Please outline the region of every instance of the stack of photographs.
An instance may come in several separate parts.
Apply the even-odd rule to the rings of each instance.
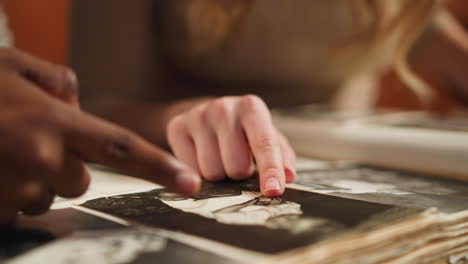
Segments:
[[[136,228],[90,214],[71,208],[53,210],[43,216],[31,218],[20,217],[18,226],[7,229],[1,230],[0,243],[0,263],[11,264],[35,264],[39,263],[56,264],[88,263],[117,264],[131,264],[164,263],[172,264],[185,263],[203,264],[208,263],[215,263],[238,264],[235,258],[230,258],[191,246],[170,237],[166,233],[153,229]]]
[[[148,191],[144,187],[141,192],[113,195],[97,198],[91,198],[83,204],[72,208],[53,210],[45,216],[26,221],[26,230],[12,231],[10,236],[3,236],[0,240],[0,260],[10,264],[22,263],[38,263],[48,258],[48,264],[93,262],[98,263],[122,263],[141,264],[154,262],[169,263],[390,263],[463,263],[468,260],[468,183],[379,168],[359,165],[349,162],[332,162],[303,159],[298,162],[298,178],[294,184],[290,184],[282,197],[268,198],[261,196],[256,178],[241,182],[227,181],[216,183],[204,183],[201,192],[195,197],[184,197],[160,187]],[[91,175],[98,176],[103,168],[91,168]],[[17,234],[28,234],[29,238],[20,243]],[[34,246],[35,250],[26,250]]]
[[[240,263],[262,262],[295,263],[435,263],[442,260],[468,258],[468,202],[468,184],[370,167],[365,167],[346,164],[324,168],[299,171],[298,181],[290,186],[281,198],[268,198],[261,196],[256,179],[240,182],[204,183],[201,192],[195,197],[184,197],[160,188],[146,192],[114,196],[90,200],[82,205],[87,210],[124,220],[126,225],[147,229],[162,230],[180,238],[186,245],[216,254]]]

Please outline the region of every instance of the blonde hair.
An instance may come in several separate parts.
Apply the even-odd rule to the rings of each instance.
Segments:
[[[412,46],[432,21],[442,5],[442,0],[348,0],[353,17],[354,25],[354,33],[348,38],[329,50],[331,58],[337,61],[341,71],[344,67],[347,71],[363,71],[382,66],[392,64],[402,80],[422,99],[430,97],[430,91],[425,83],[412,73],[407,61],[408,54]],[[185,0],[185,16],[190,45],[189,49],[191,55],[202,54],[213,49],[223,47],[231,42],[239,31],[251,5],[252,1],[239,0],[233,1],[209,0]]]
[[[204,53],[210,50],[228,45],[233,41],[241,29],[246,17],[249,13],[252,1],[241,1],[203,0],[186,0],[184,7],[186,31],[190,45],[188,48],[190,54],[195,55]]]
[[[355,25],[354,34],[337,49],[336,56],[342,65],[348,69],[365,70],[391,64],[399,76],[416,94],[424,102],[431,96],[430,91],[425,83],[412,72],[407,61],[410,50],[413,45],[434,19],[442,6],[442,0],[394,0],[390,1],[380,0],[349,0],[353,11],[353,18]],[[366,60],[362,59],[365,56]]]

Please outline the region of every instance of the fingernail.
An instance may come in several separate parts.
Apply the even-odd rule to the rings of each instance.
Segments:
[[[186,171],[182,171],[176,175],[175,179],[176,189],[181,193],[189,196],[194,194],[197,193],[200,187],[201,183],[200,177],[194,173],[192,172]]]
[[[285,171],[286,179],[287,183],[291,183],[295,181],[296,179],[296,174],[295,170],[292,169],[288,167],[285,167]]]
[[[271,177],[267,179],[267,180],[264,187],[264,191],[266,196],[273,196],[280,195],[281,193],[281,186],[279,180],[275,177]]]
[[[74,71],[73,71],[69,69],[67,71],[66,69],[66,74],[65,78],[66,86],[71,89],[72,89],[73,92],[78,92],[77,87],[77,77]]]
[[[63,80],[61,84],[64,87],[60,87],[60,91],[57,91],[57,95],[61,97],[68,102],[68,103],[78,107],[80,106],[78,91],[78,80],[74,71],[70,69],[66,68],[64,68],[63,73]]]
[[[79,105],[79,99],[78,101],[79,96],[78,83],[77,77],[73,70],[67,69],[65,72],[65,79],[64,83],[65,87],[65,92],[68,100],[74,105],[80,106]]]

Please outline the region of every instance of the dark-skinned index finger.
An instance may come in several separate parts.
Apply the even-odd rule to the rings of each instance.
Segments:
[[[67,144],[73,152],[78,154],[81,158],[118,169],[126,172],[133,176],[163,185],[175,191],[185,195],[193,195],[198,191],[200,184],[200,179],[198,175],[167,153],[156,147],[137,135],[130,131],[81,111],[74,109],[70,112],[72,117],[66,125],[66,136]]]

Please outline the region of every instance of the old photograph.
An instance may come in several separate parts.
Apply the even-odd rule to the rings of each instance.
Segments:
[[[49,264],[77,263],[96,263],[119,264],[137,264],[152,263],[155,259],[164,263],[221,263],[236,264],[238,262],[207,252],[188,246],[170,239],[165,238],[156,234],[135,229],[127,228],[127,229],[86,232],[78,232],[72,236],[57,240],[27,253],[16,258],[9,260],[8,264],[32,264],[41,263],[45,258]]]
[[[0,239],[0,263],[17,264],[30,264],[43,263],[46,258],[48,264],[79,263],[135,264],[153,263],[154,259],[166,263],[222,263],[235,264],[237,261],[181,243],[175,240],[160,235],[156,232],[124,226],[75,209],[67,209],[55,210],[41,217],[33,219],[21,219],[18,226],[2,230],[2,235]],[[51,225],[51,219],[55,220]]]
[[[365,224],[370,220],[379,219],[379,215],[390,216],[388,212],[393,210],[410,214],[418,211],[386,205],[337,197],[292,189],[288,189],[282,197],[272,198],[263,197],[259,192],[256,179],[243,182],[226,181],[222,183],[204,183],[201,192],[195,197],[185,197],[169,192],[165,189],[158,189],[148,192],[116,196],[97,199],[86,202],[83,206],[138,223],[194,235],[249,250],[265,253],[277,253],[304,246],[329,238],[348,230]],[[383,217],[379,220],[383,223],[390,220]]]
[[[296,184],[307,186],[307,190],[320,193],[342,197],[362,200],[385,204],[418,208],[426,208],[435,207],[444,212],[452,213],[468,209],[468,183],[426,176],[395,170],[364,166],[345,166],[341,167],[303,171],[299,172]]]

